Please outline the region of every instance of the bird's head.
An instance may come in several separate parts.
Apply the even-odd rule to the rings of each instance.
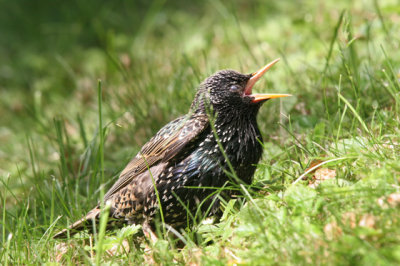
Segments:
[[[238,110],[243,108],[247,109],[253,107],[257,108],[264,102],[270,99],[289,96],[289,94],[253,94],[252,89],[254,85],[279,59],[276,59],[256,72],[249,74],[242,74],[233,70],[225,70],[219,71],[207,78],[200,86],[192,105],[192,108],[199,110],[204,110],[207,102],[211,103],[214,110],[218,111],[222,111],[233,108]]]

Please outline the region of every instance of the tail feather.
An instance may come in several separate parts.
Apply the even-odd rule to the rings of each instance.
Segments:
[[[88,214],[68,227],[60,231],[53,236],[53,238],[66,238],[68,235],[68,231],[70,236],[71,236],[85,229],[90,229],[93,227],[92,222],[93,218],[95,221],[97,225],[100,217],[100,213],[101,211],[100,206],[96,206],[95,208],[88,212]]]

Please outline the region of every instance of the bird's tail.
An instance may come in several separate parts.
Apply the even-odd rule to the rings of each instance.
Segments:
[[[85,229],[92,229],[93,227],[93,219],[97,225],[98,224],[100,216],[101,210],[100,206],[96,206],[95,208],[88,212],[88,214],[68,227],[60,231],[53,236],[53,238],[66,238],[68,235],[68,231],[70,236],[71,236]]]

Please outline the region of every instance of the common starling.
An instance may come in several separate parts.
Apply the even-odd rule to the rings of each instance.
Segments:
[[[162,214],[165,223],[177,230],[193,223],[192,218],[198,209],[211,215],[218,209],[218,200],[215,192],[230,182],[250,184],[258,162],[262,154],[262,139],[256,119],[259,109],[264,102],[270,99],[291,96],[287,94],[252,94],[252,87],[266,71],[280,59],[276,59],[253,74],[244,74],[231,70],[218,71],[201,83],[190,108],[189,113],[169,123],[147,142],[121,173],[119,178],[105,195],[103,201],[110,205],[109,216],[111,220],[132,224],[146,224],[153,228],[157,217]],[[92,219],[99,220],[100,210],[100,203],[83,218],[53,237],[65,237],[69,230],[71,234],[91,226]],[[234,172],[237,179],[233,178],[229,172]]]

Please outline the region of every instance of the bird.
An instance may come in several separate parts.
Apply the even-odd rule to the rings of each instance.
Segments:
[[[252,92],[253,86],[278,61],[279,57],[252,74],[243,74],[233,70],[221,70],[205,79],[198,88],[188,113],[172,121],[160,129],[141,149],[120,174],[119,178],[103,197],[102,203],[107,205],[109,220],[120,226],[124,224],[141,224],[154,231],[156,222],[162,218],[162,222],[172,228],[180,230],[194,223],[193,218],[198,210],[209,216],[218,212],[219,206],[218,192],[231,183],[251,184],[257,165],[262,155],[262,137],[257,122],[257,115],[262,104],[271,99],[292,96],[288,94],[256,94]],[[100,203],[81,219],[55,234],[53,238],[63,238],[93,226],[92,219],[98,222],[102,211]],[[236,193],[228,190],[227,197],[231,197]]]

